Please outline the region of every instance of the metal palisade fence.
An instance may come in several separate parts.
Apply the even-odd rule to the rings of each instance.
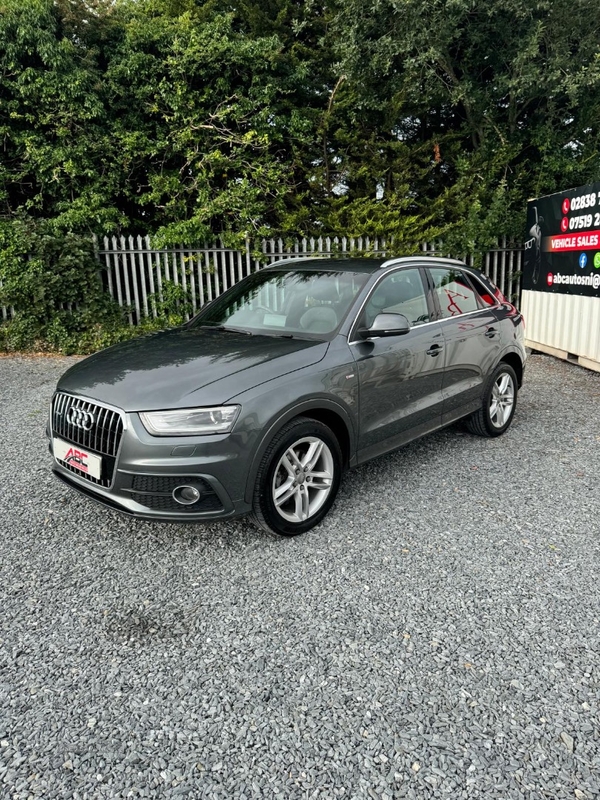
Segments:
[[[105,288],[124,310],[130,325],[135,326],[145,318],[159,317],[164,303],[175,298],[176,303],[183,302],[187,318],[245,276],[281,259],[303,256],[365,255],[392,256],[391,242],[383,238],[330,236],[314,238],[246,240],[243,249],[226,248],[220,243],[207,244],[197,247],[158,249],[151,246],[150,237],[112,237],[94,241]],[[520,280],[523,258],[523,246],[501,239],[496,247],[484,253],[481,261],[483,272],[517,305],[520,299]],[[422,254],[445,256],[450,255],[439,241],[421,245]],[[14,316],[14,308],[1,307],[1,314],[4,321]],[[461,259],[472,266],[475,258],[471,255]]]
[[[247,275],[279,260],[302,256],[355,255],[389,256],[386,240],[367,237],[340,237],[298,238],[291,241],[280,239],[263,239],[256,242],[247,239],[243,249],[226,248],[219,243],[197,247],[160,249],[152,248],[149,237],[109,237],[95,243],[107,291],[126,311],[130,324],[135,325],[144,318],[158,317],[162,303],[173,293],[187,300],[189,316]],[[483,254],[482,271],[517,305],[520,298],[520,279],[523,256],[523,247],[503,239],[496,247]],[[448,255],[440,241],[421,245],[421,253],[429,255]],[[473,255],[462,258],[468,265],[474,265]]]

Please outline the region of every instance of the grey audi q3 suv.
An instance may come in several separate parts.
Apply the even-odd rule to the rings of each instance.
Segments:
[[[457,261],[417,256],[385,260],[374,258],[315,258],[281,261],[248,276],[204,307],[188,324],[116,345],[76,363],[61,377],[52,401],[48,428],[54,473],[67,485],[113,509],[151,520],[198,522],[248,514],[265,529],[284,535],[301,534],[319,523],[333,504],[344,471],[464,417],[471,431],[484,436],[500,436],[511,425],[526,358],[521,314],[485,276]]]

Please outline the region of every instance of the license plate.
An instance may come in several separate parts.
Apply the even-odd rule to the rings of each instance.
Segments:
[[[56,459],[67,464],[85,474],[99,480],[101,476],[101,470],[102,458],[87,451],[76,445],[70,444],[58,438],[53,438],[53,451]]]

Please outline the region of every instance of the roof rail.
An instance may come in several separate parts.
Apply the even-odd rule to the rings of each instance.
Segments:
[[[380,269],[382,269],[394,265],[405,263],[412,263],[416,261],[430,263],[434,264],[445,263],[460,265],[465,266],[464,262],[458,259],[440,256],[424,256],[419,254],[415,254],[410,256],[403,256],[390,258],[380,265]]]

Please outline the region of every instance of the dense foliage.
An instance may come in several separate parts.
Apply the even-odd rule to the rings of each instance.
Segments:
[[[1,278],[0,299],[15,309],[14,317],[7,323],[0,325],[0,350],[56,350],[64,352],[90,352],[131,334],[123,325],[120,307],[113,302],[103,286],[89,235],[66,232],[58,235],[52,225],[45,220],[18,214],[13,220],[0,222],[0,274]]]
[[[342,233],[395,231],[412,239],[451,225],[469,228],[469,237],[518,232],[526,198],[598,177],[600,173],[600,40],[593,0],[492,0],[484,5],[473,0],[242,0],[0,0],[0,107],[3,147],[0,169],[0,213],[10,216],[19,210],[52,220],[58,230],[159,233],[165,241],[190,243],[216,232],[269,231],[313,232],[324,228]]]
[[[592,0],[388,0],[0,0],[0,216],[4,238],[17,240],[29,226],[56,238],[58,252],[78,250],[73,237],[112,233],[150,233],[163,244],[192,243],[220,234],[232,241],[247,232],[255,234],[394,234],[398,250],[409,252],[421,241],[441,235],[457,250],[483,248],[500,234],[521,237],[526,198],[600,178],[600,37]],[[14,304],[14,283],[4,280],[3,299]]]

